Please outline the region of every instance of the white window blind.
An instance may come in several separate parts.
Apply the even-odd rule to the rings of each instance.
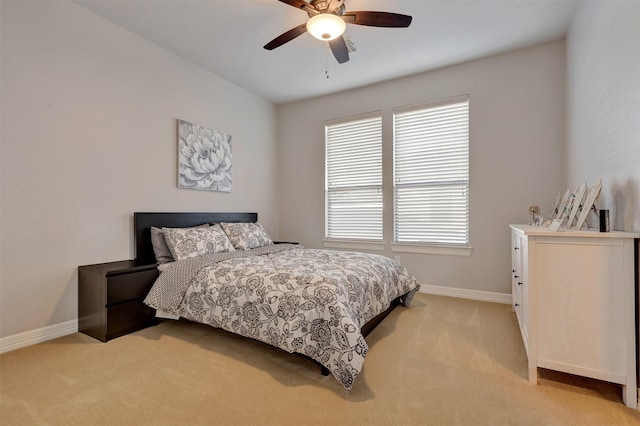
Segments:
[[[400,243],[413,243],[459,245],[469,245],[469,100],[467,95],[432,103],[394,109],[394,241]]]
[[[326,184],[325,188],[326,206],[326,219],[325,234],[327,238],[366,240],[382,240],[383,226],[382,167],[382,120],[380,111],[349,118],[325,122],[326,148]]]

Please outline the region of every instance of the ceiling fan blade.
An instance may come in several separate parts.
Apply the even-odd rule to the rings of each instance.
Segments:
[[[407,27],[411,24],[412,18],[411,16],[407,15],[385,12],[363,11],[357,11],[353,12],[348,12],[343,15],[345,22],[358,25],[362,25],[380,27],[385,27],[402,28]]]
[[[349,55],[347,46],[344,39],[342,36],[330,41],[329,42],[330,47],[337,61],[341,64],[349,61]]]
[[[307,31],[306,28],[306,23],[305,23],[295,27],[288,31],[275,38],[264,46],[264,49],[268,50],[272,50],[286,43],[303,34]]]

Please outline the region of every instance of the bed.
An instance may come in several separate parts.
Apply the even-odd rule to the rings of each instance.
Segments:
[[[135,213],[136,260],[141,263],[157,261],[159,232],[174,260],[159,263],[160,274],[143,302],[155,309],[157,317],[195,321],[267,343],[291,353],[296,353],[311,359],[323,368],[323,374],[331,373],[349,392],[361,368],[369,348],[364,338],[399,304],[409,305],[419,286],[414,277],[395,261],[384,256],[355,252],[307,249],[298,244],[272,241],[258,220],[257,213]]]

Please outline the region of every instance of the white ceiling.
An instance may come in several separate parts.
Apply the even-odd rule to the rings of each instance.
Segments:
[[[347,63],[338,65],[325,43],[305,34],[272,51],[263,50],[263,45],[282,33],[307,21],[306,13],[276,0],[150,0],[142,1],[76,0],[75,3],[159,45],[231,82],[276,104],[280,104],[363,86],[525,47],[561,39],[566,35],[578,0],[345,0],[347,11],[369,10],[400,13],[414,16],[410,28],[382,28],[348,25],[345,35],[358,47]]]

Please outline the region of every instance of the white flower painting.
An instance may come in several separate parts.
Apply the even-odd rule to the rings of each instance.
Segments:
[[[231,135],[178,119],[178,162],[178,188],[184,188],[226,192],[230,192],[232,187],[232,168]]]

